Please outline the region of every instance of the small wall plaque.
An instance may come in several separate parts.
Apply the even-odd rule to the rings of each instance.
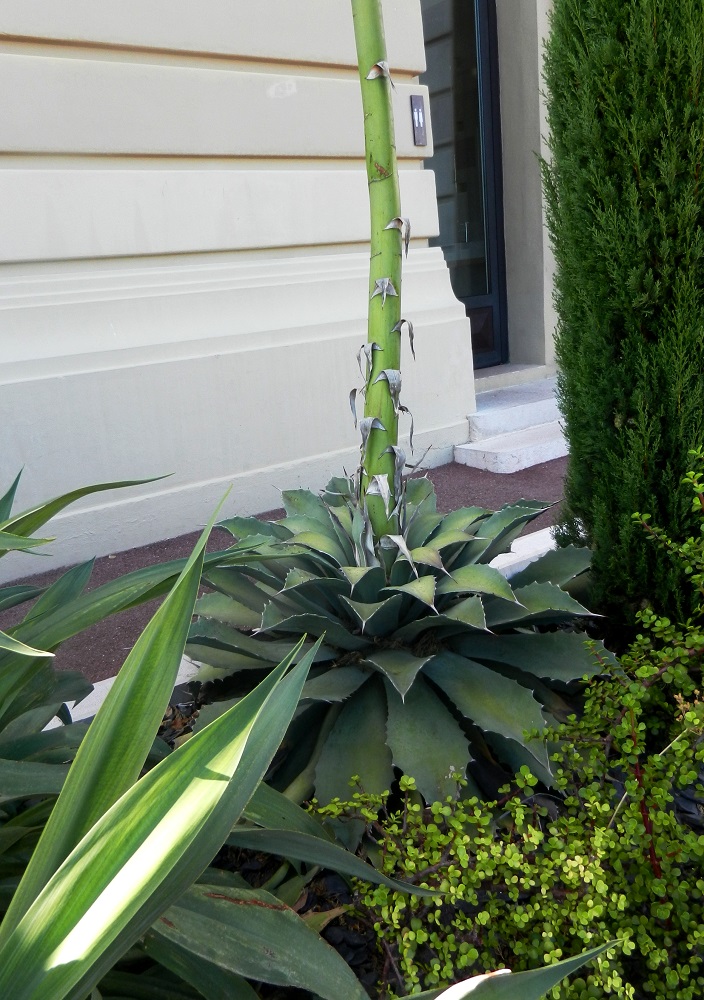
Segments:
[[[414,143],[417,146],[427,146],[426,118],[425,117],[424,98],[420,95],[412,95],[410,99],[413,125]]]

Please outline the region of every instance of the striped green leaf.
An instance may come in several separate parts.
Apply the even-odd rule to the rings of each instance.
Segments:
[[[34,658],[39,657],[52,657],[53,653],[43,651],[27,645],[11,636],[0,631],[0,648],[17,656],[30,657]]]
[[[79,749],[63,790],[0,930],[0,944],[57,869],[92,826],[137,780],[169,701],[181,660],[197,595],[205,546],[215,516],[202,535],[177,582],[138,640],[117,677]]]
[[[0,949],[0,994],[23,1000],[85,996],[112,964],[191,883],[222,843],[266,770],[295,709],[313,652],[282,680],[292,660],[289,656],[257,689],[140,779],[95,823],[5,938]]]
[[[141,485],[157,481],[163,477],[152,477],[154,478],[132,481],[125,481],[97,484],[71,491],[13,516],[8,515],[6,519],[0,522],[0,531],[26,536],[44,524],[66,507],[77,500],[94,493],[115,489]]]

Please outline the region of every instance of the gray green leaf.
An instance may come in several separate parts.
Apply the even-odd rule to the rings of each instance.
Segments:
[[[390,751],[386,743],[386,699],[381,678],[371,677],[345,704],[325,744],[316,769],[316,797],[324,804],[337,796],[345,800],[349,797],[351,777],[358,775],[364,792],[378,794],[390,788],[393,777]]]
[[[369,673],[356,667],[348,666],[327,670],[317,677],[309,679],[304,686],[302,694],[302,700],[307,699],[330,702],[339,702],[347,699],[368,679]]]
[[[444,801],[447,795],[457,795],[457,783],[452,774],[457,773],[464,775],[470,759],[467,739],[455,720],[434,692],[420,677],[403,699],[387,683],[388,713],[387,740],[393,756],[393,764],[415,780],[417,787],[427,802]]]
[[[498,570],[490,566],[469,564],[452,569],[450,576],[440,581],[437,587],[438,596],[452,595],[465,593],[486,594],[500,597],[508,601],[515,601],[514,592],[504,576]]]
[[[589,569],[591,562],[591,549],[571,545],[566,547],[552,550],[548,552],[511,577],[511,584],[513,588],[524,586],[534,582],[541,583],[551,583],[564,588],[572,579]]]
[[[368,654],[364,662],[372,665],[389,680],[402,699],[406,697],[421,669],[432,658],[432,654],[425,657],[415,656],[407,650],[399,649],[381,649]]]
[[[366,1000],[366,994],[347,964],[321,937],[310,929],[291,909],[263,890],[243,890],[198,884],[193,886],[156,923],[147,935],[170,940],[219,967],[241,976],[276,985],[307,989],[328,1000],[338,1000],[342,996],[357,1000]]]
[[[524,731],[529,730],[542,730],[546,727],[539,703],[535,700],[531,692],[514,681],[479,663],[449,652],[443,652],[435,657],[425,668],[425,674],[445,692],[464,716],[470,719],[483,730],[498,733],[525,746]]]

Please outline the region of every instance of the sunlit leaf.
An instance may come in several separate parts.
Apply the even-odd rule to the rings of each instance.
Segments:
[[[263,775],[293,713],[312,655],[281,680],[289,664],[286,660],[254,692],[148,772],[99,819],[44,888],[17,926],[5,934],[0,953],[0,995],[10,995],[16,1000],[63,995],[75,985],[85,995],[117,957],[184,891],[222,843]]]

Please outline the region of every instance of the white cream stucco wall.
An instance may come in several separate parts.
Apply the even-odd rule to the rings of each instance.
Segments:
[[[545,209],[542,193],[539,159],[549,155],[545,140],[547,132],[542,85],[543,43],[548,34],[551,0],[496,0],[498,37],[502,142],[507,301],[510,359],[511,363],[554,367],[553,342],[556,318],[552,298],[554,261],[545,224]]]
[[[26,467],[17,502],[22,506],[89,482],[172,474],[169,480],[87,501],[53,522],[55,566],[190,531],[205,522],[227,485],[235,483],[225,513],[262,511],[278,505],[278,488],[323,485],[329,475],[353,468],[358,444],[347,402],[348,390],[359,381],[355,353],[365,337],[368,221],[360,102],[349,0],[164,0],[0,0],[0,205],[0,416],[3,482]],[[444,461],[467,435],[466,416],[474,407],[469,331],[463,308],[452,294],[441,251],[426,245],[438,229],[433,177],[420,169],[426,150],[413,146],[409,103],[425,58],[417,0],[385,0],[387,39],[396,85],[394,96],[404,213],[412,218],[414,238],[405,273],[404,312],[415,323],[417,364],[404,360],[404,401],[414,412],[418,450],[432,443],[431,461]],[[37,567],[10,557],[2,561],[6,579]]]

